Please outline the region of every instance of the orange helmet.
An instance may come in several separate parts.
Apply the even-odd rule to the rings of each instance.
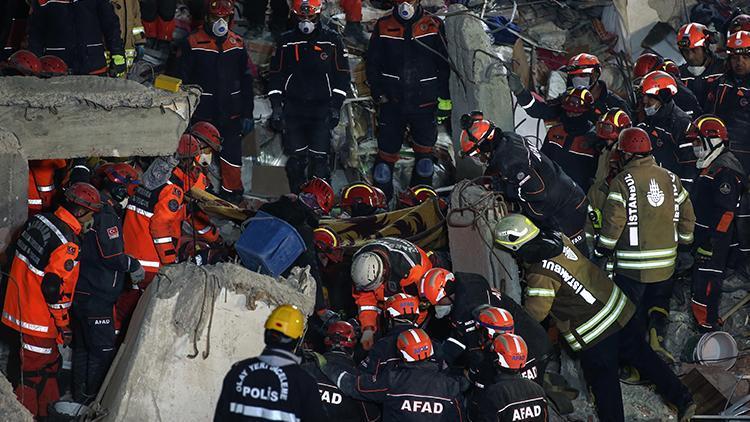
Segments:
[[[222,138],[217,128],[211,123],[203,121],[198,121],[189,128],[188,132],[195,137],[205,145],[217,152],[221,151]]]
[[[338,349],[351,350],[356,346],[357,340],[357,335],[355,329],[349,322],[343,321],[335,321],[327,326],[324,341],[325,346],[330,349]]]
[[[400,194],[398,200],[401,207],[406,208],[417,206],[430,199],[438,197],[436,192],[430,185],[418,185],[409,188]]]
[[[571,58],[568,62],[566,68],[568,75],[589,75],[596,70],[599,71],[601,65],[599,59],[593,55],[585,53],[581,53]]]
[[[598,120],[595,127],[596,134],[599,138],[613,141],[617,139],[621,130],[632,126],[632,122],[628,114],[624,111],[618,108],[614,108],[609,110],[603,115]]]
[[[517,335],[509,333],[505,333],[497,336],[494,340],[492,346],[493,351],[497,354],[498,365],[503,368],[513,370],[520,370],[526,363],[528,352],[527,346],[523,338]]]
[[[371,207],[372,210],[366,210],[365,214],[370,213],[369,211],[388,208],[385,195],[382,190],[365,182],[357,182],[349,185],[342,190],[340,197],[340,207],[352,215],[352,210],[365,206]]]
[[[138,180],[138,172],[134,167],[126,163],[107,163],[97,167],[96,173],[100,176],[106,177],[110,182],[120,184],[128,184]]]
[[[61,76],[69,74],[69,69],[66,63],[60,58],[56,56],[52,55],[46,55],[39,58],[41,65],[41,76],[48,77]]]
[[[710,32],[705,25],[698,23],[688,23],[681,27],[678,32],[676,41],[679,48],[686,49],[700,47],[707,47],[710,39]]]
[[[592,109],[594,101],[594,97],[588,89],[584,87],[576,87],[568,90],[562,102],[561,106],[565,111],[573,113],[584,113]]]
[[[320,13],[322,9],[322,0],[294,0],[293,2],[292,9],[295,14],[302,17],[310,17],[316,15]]]
[[[665,102],[670,100],[673,96],[677,94],[678,88],[675,79],[667,73],[663,71],[654,71],[647,74],[643,79],[641,86],[641,93],[644,95],[649,95],[654,96]]]
[[[642,78],[652,71],[659,70],[663,70],[664,60],[663,58],[655,54],[651,53],[645,53],[639,56],[634,65],[633,70],[633,75],[634,79],[638,79]]]
[[[189,133],[184,133],[180,138],[176,154],[179,159],[193,158],[201,154],[201,144],[199,140],[194,136]]]
[[[446,269],[438,268],[432,268],[425,273],[422,277],[419,284],[419,293],[421,298],[427,300],[433,305],[437,304],[442,299],[448,295],[446,288],[449,284],[455,281],[455,275]]]
[[[314,210],[319,210],[324,214],[328,214],[332,210],[334,203],[334,191],[330,184],[325,180],[314,176],[313,178],[301,186],[299,198]]]
[[[727,35],[728,37],[732,34],[739,31],[750,31],[750,15],[745,14],[741,14],[734,17],[731,21],[728,27]]]
[[[478,326],[485,328],[490,341],[495,335],[507,333],[514,333],[514,320],[512,314],[508,311],[502,308],[489,306],[480,311],[475,319]]]
[[[82,207],[94,212],[98,212],[102,207],[100,192],[91,184],[83,182],[79,182],[73,184],[65,190],[65,198],[68,202]]]
[[[635,154],[649,154],[652,150],[651,141],[648,134],[643,129],[636,127],[622,129],[618,138],[618,148],[621,152]]]
[[[343,261],[343,251],[339,237],[334,231],[326,227],[318,227],[313,232],[313,243],[319,253],[323,253],[330,260],[336,263]]]
[[[750,32],[746,31],[739,31],[732,34],[728,37],[726,46],[727,48],[727,53],[731,55],[737,54],[738,55],[750,54]]]
[[[483,120],[475,120],[471,121],[467,128],[462,131],[460,141],[463,156],[473,157],[478,156],[482,151],[479,149],[491,143],[495,135],[495,126],[491,121],[482,119]]]
[[[24,76],[38,76],[42,70],[42,64],[39,58],[32,52],[28,50],[19,50],[12,54],[7,61],[7,67],[14,70]]]
[[[403,293],[398,293],[390,297],[389,297],[385,304],[387,315],[392,318],[411,315],[419,315],[420,311],[419,306],[419,298]]]
[[[726,125],[718,116],[706,114],[699,117],[688,126],[685,134],[685,138],[694,142],[699,139],[703,138],[708,139],[719,139],[723,142],[729,141],[728,131]]]
[[[405,362],[413,362],[425,360],[433,355],[433,348],[431,339],[424,330],[418,328],[416,329],[412,329],[402,332],[397,339],[397,348]]]
[[[234,15],[234,5],[233,1],[227,0],[211,0],[208,5],[208,15],[211,15],[224,18]]]
[[[669,59],[665,59],[661,69],[675,78],[675,80],[679,80],[681,76],[681,71],[680,73],[679,67],[673,60]]]

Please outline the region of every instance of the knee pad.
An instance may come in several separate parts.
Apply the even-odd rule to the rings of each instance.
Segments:
[[[373,171],[373,179],[376,184],[384,184],[391,183],[393,175],[393,171],[391,165],[385,162],[379,162],[375,164]]]
[[[434,170],[434,164],[432,159],[427,157],[417,158],[415,165],[415,171],[418,176],[428,178],[433,176]]]

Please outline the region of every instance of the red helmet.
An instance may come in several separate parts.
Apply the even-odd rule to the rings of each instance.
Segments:
[[[325,346],[330,349],[353,349],[356,345],[357,341],[357,337],[355,329],[349,322],[343,321],[337,321],[328,325],[324,341]]]
[[[467,129],[462,130],[460,141],[463,156],[477,156],[480,152],[480,146],[486,142],[490,142],[494,139],[495,131],[495,125],[491,121],[482,119],[483,120],[475,120],[471,121]]]
[[[517,335],[509,333],[498,335],[493,342],[492,347],[493,351],[497,354],[498,361],[498,365],[505,369],[518,370],[523,368],[526,363],[528,352],[527,346],[523,338]]]
[[[222,138],[217,128],[211,123],[203,121],[198,121],[189,128],[188,132],[208,147],[217,152],[221,151],[221,146]]]
[[[210,15],[224,18],[234,15],[234,5],[233,1],[227,0],[212,0],[209,2],[208,13],[206,14]]]
[[[324,214],[329,214],[334,205],[334,191],[330,184],[325,180],[314,176],[313,178],[300,187],[300,199],[313,209],[319,209]]]
[[[19,50],[12,54],[7,61],[7,67],[15,70],[24,76],[38,76],[42,70],[42,64],[39,58],[33,53],[27,50]]]
[[[729,137],[726,125],[718,116],[706,114],[699,117],[688,126],[685,134],[685,138],[692,141],[702,138],[713,139],[719,139],[724,142],[728,141]]]
[[[585,53],[582,53],[572,57],[569,61],[566,68],[568,75],[590,75],[595,70],[599,71],[601,65],[599,59],[593,55]]]
[[[293,0],[292,10],[296,15],[304,17],[310,17],[316,15],[320,13],[322,9],[322,0]]]
[[[745,14],[741,14],[734,17],[729,24],[727,33],[728,37],[732,34],[739,31],[750,31],[750,15]]]
[[[353,207],[361,205],[366,205],[376,209],[388,209],[385,195],[382,190],[365,182],[356,182],[344,188],[341,193],[340,207],[344,210],[351,213]]]
[[[632,127],[621,130],[618,140],[618,148],[621,152],[635,154],[649,154],[652,150],[651,141],[648,134],[643,129],[636,127]]]
[[[401,207],[405,208],[417,206],[430,199],[438,197],[436,192],[430,185],[418,185],[409,188],[400,194],[398,200]]]
[[[632,126],[632,122],[628,114],[624,111],[618,108],[614,108],[609,110],[603,115],[599,119],[596,124],[596,134],[599,138],[613,141],[617,139],[621,130]]]
[[[188,133],[184,133],[180,138],[178,146],[176,153],[179,159],[193,158],[201,154],[201,149],[202,149],[200,141],[194,136]]]
[[[651,53],[645,53],[639,56],[634,65],[633,70],[633,75],[634,79],[638,79],[642,78],[652,71],[659,70],[663,70],[664,60],[663,58],[655,54]]]
[[[98,212],[102,207],[100,192],[91,184],[83,182],[79,182],[73,184],[65,190],[65,199],[70,203],[78,205],[91,211]]]
[[[677,94],[678,89],[675,79],[667,73],[663,71],[654,71],[647,74],[643,79],[641,86],[641,93],[644,95],[649,95],[657,97],[663,101],[667,101]]]
[[[402,332],[397,339],[397,348],[402,355],[402,359],[406,362],[413,362],[425,360],[433,355],[433,348],[431,339],[424,330],[416,328],[418,329],[412,329]]]
[[[332,262],[341,262],[343,258],[343,251],[339,237],[334,231],[326,227],[318,227],[313,232],[313,243],[318,251],[319,252],[325,254]]]
[[[420,313],[419,304],[419,298],[403,293],[398,293],[390,297],[389,297],[385,304],[387,315],[392,318],[410,315],[417,315]]]
[[[594,101],[593,95],[591,93],[586,87],[576,87],[568,90],[562,102],[561,106],[565,111],[573,113],[584,113],[592,109]]]
[[[478,326],[486,328],[489,339],[493,339],[497,335],[507,333],[514,333],[514,318],[510,312],[502,308],[489,306],[481,310],[475,319]]]
[[[433,305],[437,304],[442,299],[447,296],[446,286],[455,281],[455,277],[453,273],[445,269],[439,268],[432,268],[423,275],[419,283],[419,294],[421,298],[427,300]]]
[[[705,25],[698,23],[688,23],[681,27],[678,32],[676,41],[679,48],[686,49],[700,47],[707,47],[710,39],[710,32]]]
[[[69,69],[66,63],[60,58],[56,56],[52,55],[46,55],[39,58],[41,65],[41,70],[40,74],[46,77],[63,76],[69,74]]]
[[[726,46],[727,48],[727,53],[731,55],[735,54],[739,55],[750,54],[750,32],[746,31],[739,31],[732,34],[728,37]]]
[[[679,67],[673,60],[669,59],[665,59],[662,68],[665,72],[669,74],[675,78],[675,80],[679,80],[681,76],[681,71],[680,73]]]
[[[98,167],[96,171],[99,175],[107,178],[111,182],[119,184],[128,184],[138,180],[138,172],[134,167],[127,163],[107,163]]]

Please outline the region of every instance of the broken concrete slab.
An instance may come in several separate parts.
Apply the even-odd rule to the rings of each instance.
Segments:
[[[28,162],[22,151],[18,138],[11,132],[0,126],[0,203],[4,203],[4,211],[0,217],[0,251],[5,251],[9,244],[14,233],[26,219],[27,213],[27,206]]]
[[[260,353],[263,347],[263,324],[273,308],[284,303],[296,304],[307,316],[313,312],[315,293],[315,283],[307,269],[294,268],[289,279],[275,279],[255,273],[235,264],[226,263],[213,266],[182,264],[165,267],[146,291],[136,310],[126,339],[108,375],[108,381],[102,388],[96,407],[101,414],[106,413],[105,421],[150,421],[211,420],[224,376],[233,363]]]
[[[34,419],[32,415],[17,399],[11,384],[10,383],[2,372],[0,372],[0,414],[4,422],[32,422]]]
[[[171,154],[176,148],[179,137],[186,128],[201,95],[198,87],[188,87],[176,93],[167,92],[144,86],[129,80],[86,76],[70,76],[47,79],[17,76],[0,78],[0,127],[4,127],[17,137],[28,159],[67,158],[97,156],[151,156]]]

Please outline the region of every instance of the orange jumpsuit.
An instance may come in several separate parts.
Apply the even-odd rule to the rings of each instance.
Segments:
[[[56,193],[55,176],[55,172],[66,167],[66,160],[62,159],[47,159],[43,160],[33,160],[29,161],[28,200],[28,211],[30,216],[45,211],[49,211]]]

